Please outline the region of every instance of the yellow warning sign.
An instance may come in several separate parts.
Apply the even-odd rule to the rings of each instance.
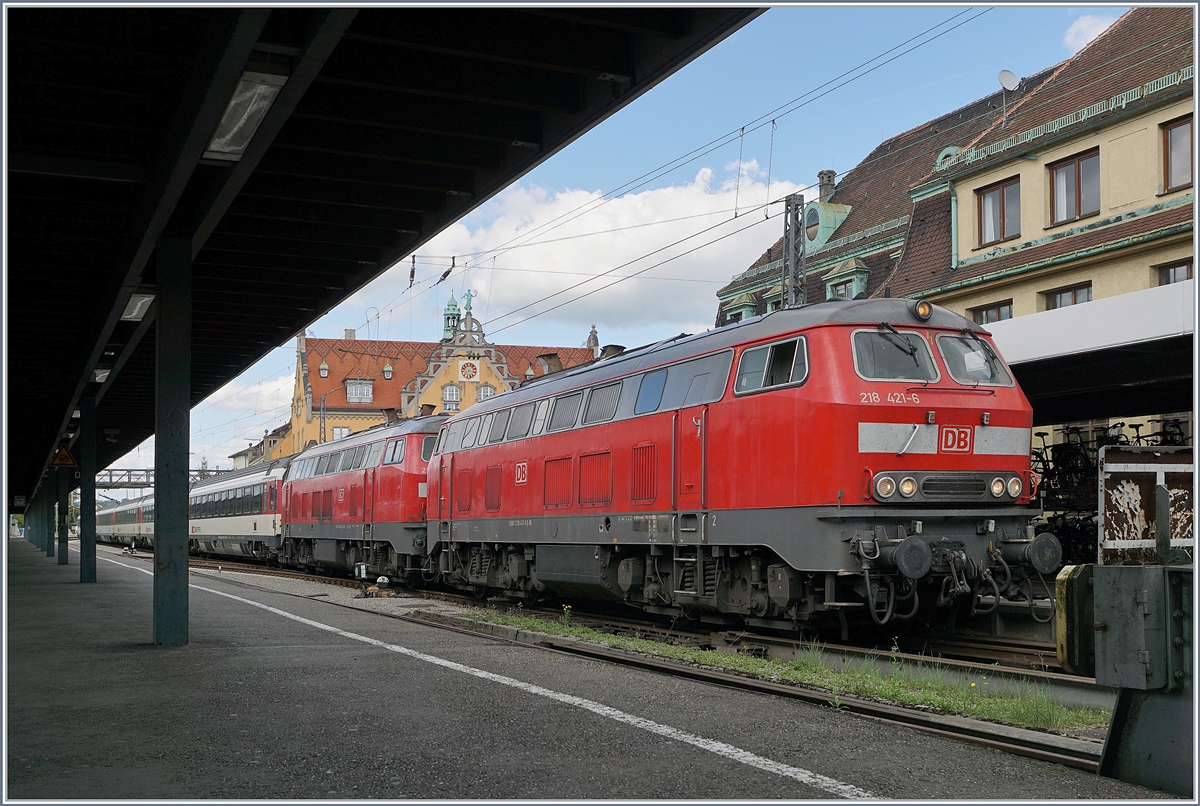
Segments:
[[[58,466],[77,467],[78,465],[66,446],[61,446],[52,463],[53,466]]]

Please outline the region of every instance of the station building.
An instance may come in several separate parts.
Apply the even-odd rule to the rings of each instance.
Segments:
[[[1117,420],[1146,422],[1148,412],[1179,419],[1186,438],[1194,432],[1191,406],[1194,299],[1194,68],[1192,8],[1133,8],[1072,58],[962,108],[885,141],[837,183],[831,170],[819,174],[819,198],[807,201],[801,217],[806,258],[805,299],[810,302],[839,297],[924,297],[989,327],[1010,363],[1024,362],[1049,391],[1029,393],[1040,424],[1080,426],[1089,439]],[[783,238],[718,293],[717,326],[775,310],[782,303]]]
[[[461,308],[452,296],[445,309],[443,335],[439,342],[361,340],[348,328],[343,339],[297,337],[297,363],[291,415],[286,439],[281,440],[270,456],[295,454],[309,446],[330,442],[393,419],[417,416],[425,405],[428,413],[461,411],[488,397],[516,388],[523,380],[592,360],[599,355],[599,342],[594,326],[583,347],[553,347],[491,344],[487,339],[480,322],[472,316],[469,291]]]

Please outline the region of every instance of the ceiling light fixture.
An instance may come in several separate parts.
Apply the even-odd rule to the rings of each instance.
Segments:
[[[288,75],[275,72],[282,69],[277,65],[266,63],[249,65],[243,73],[212,138],[204,154],[204,158],[235,162],[240,160],[257,130],[288,79]]]
[[[155,297],[153,294],[133,293],[130,297],[124,310],[120,318],[123,321],[141,321],[144,317]]]

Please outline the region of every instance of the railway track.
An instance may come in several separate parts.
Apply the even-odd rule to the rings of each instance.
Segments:
[[[577,640],[546,635],[518,640],[515,628],[506,636],[503,630],[487,633],[428,616],[371,612],[391,618],[465,634],[484,635],[495,640],[526,645],[733,688],[784,697],[826,707],[833,707],[868,718],[905,726],[915,730],[991,748],[1019,756],[1051,762],[1094,773],[1099,767],[1101,746],[1095,742],[912,709],[849,695],[839,695],[833,703],[828,692],[595,645]],[[757,647],[774,642],[781,646],[785,639],[742,632],[725,634],[682,630],[642,621],[579,613],[572,615],[572,622],[615,634],[635,634],[641,637],[705,647],[724,641],[736,652],[738,645]],[[188,567],[298,579],[355,588],[359,585],[352,580],[315,575],[252,564],[192,558]],[[947,655],[985,649],[1019,653],[1020,647],[1011,643],[938,637],[924,639],[927,647],[938,647]],[[410,591],[411,595],[450,602],[463,606],[479,607],[482,602],[469,596],[435,591]],[[557,617],[561,613],[547,608],[529,608],[530,615]],[[872,652],[858,647],[822,645],[822,650]],[[979,664],[943,656],[938,662]],[[124,552],[128,556],[150,560],[151,554]]]

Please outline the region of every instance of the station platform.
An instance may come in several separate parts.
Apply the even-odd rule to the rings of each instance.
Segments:
[[[96,584],[79,584],[77,552],[64,567],[21,539],[7,542],[6,801],[88,799],[705,799],[1071,799],[1163,797],[1158,793],[1044,762],[1033,761],[820,707],[462,633],[450,632],[197,572],[191,575],[189,645],[170,649],[151,645],[152,580],[149,563],[100,548]]]

